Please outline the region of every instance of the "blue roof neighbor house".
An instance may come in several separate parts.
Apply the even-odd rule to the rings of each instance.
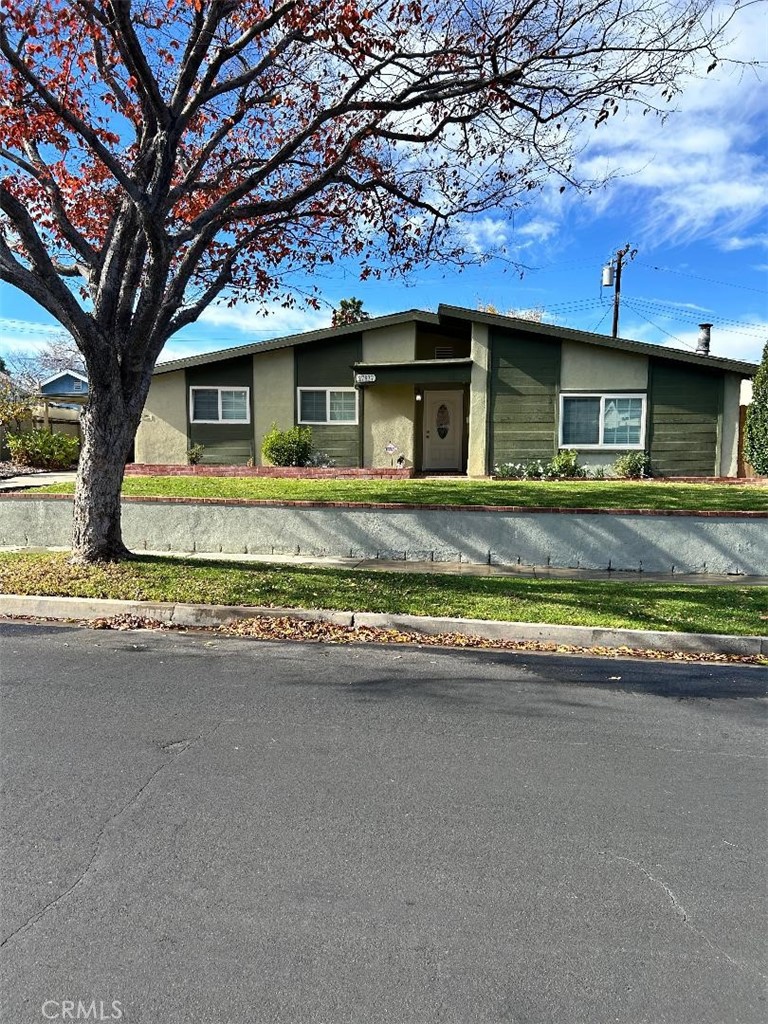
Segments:
[[[40,394],[45,397],[56,398],[74,396],[80,397],[87,396],[89,390],[87,377],[72,369],[67,369],[58,372],[40,383]]]

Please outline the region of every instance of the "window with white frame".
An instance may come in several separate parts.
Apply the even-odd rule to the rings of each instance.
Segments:
[[[245,387],[190,387],[190,421],[194,423],[250,423],[249,389]]]
[[[357,390],[353,388],[298,388],[298,421],[302,424],[314,424],[339,423],[356,424],[358,419],[357,400]]]
[[[571,448],[644,448],[646,409],[646,394],[560,394],[560,447]]]

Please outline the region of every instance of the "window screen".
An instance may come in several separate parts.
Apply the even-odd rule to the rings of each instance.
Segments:
[[[218,408],[218,389],[197,389],[192,391],[192,420],[199,421],[211,420],[216,421],[219,419]]]
[[[221,390],[221,419],[225,421],[228,420],[248,420],[248,410],[247,395],[245,391],[241,390]]]
[[[562,445],[599,445],[600,398],[564,398],[563,404]]]
[[[325,390],[302,390],[300,393],[300,400],[299,419],[303,422],[315,422],[322,423],[327,421],[326,396]]]

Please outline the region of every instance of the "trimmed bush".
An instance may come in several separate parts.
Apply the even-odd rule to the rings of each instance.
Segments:
[[[45,430],[34,430],[18,434],[8,434],[6,438],[12,461],[20,465],[49,470],[68,469],[77,461],[81,442],[75,437],[61,433],[51,433]]]
[[[274,423],[270,430],[264,437],[262,445],[262,454],[272,465],[284,467],[302,467],[307,466],[311,458],[313,449],[311,428],[295,426],[281,432]]]
[[[747,408],[744,454],[747,461],[758,475],[768,475],[768,342],[763,349],[762,360],[753,380],[753,397],[751,405]]]
[[[614,463],[612,469],[614,475],[622,479],[642,479],[651,476],[651,462],[648,453],[641,451],[632,451],[618,457]]]
[[[578,465],[578,452],[575,450],[560,450],[547,465],[547,478],[554,479],[575,479],[587,477],[586,470]]]

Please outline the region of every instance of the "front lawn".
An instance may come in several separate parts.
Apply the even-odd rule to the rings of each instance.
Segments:
[[[652,481],[564,481],[422,480],[309,480],[254,477],[157,477],[127,477],[122,492],[128,496],[150,496],[358,502],[378,502],[456,505],[513,505],[526,507],[607,508],[706,511],[768,511],[768,487],[708,484],[669,483]],[[74,484],[56,484],[38,489],[42,492],[73,493]]]
[[[253,605],[404,613],[486,619],[653,630],[754,635],[765,634],[768,609],[768,587],[642,583],[611,581],[533,579],[529,577],[483,577],[353,570],[219,562],[145,555],[129,562],[96,566],[71,565],[65,553],[0,553],[0,593],[196,603]]]

